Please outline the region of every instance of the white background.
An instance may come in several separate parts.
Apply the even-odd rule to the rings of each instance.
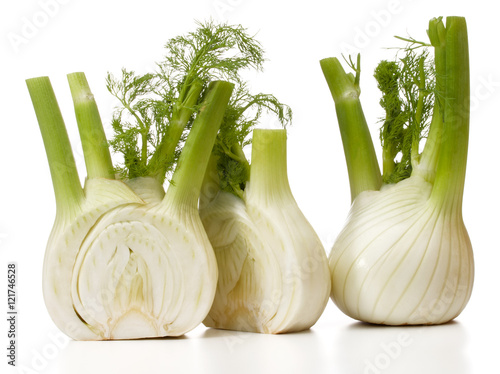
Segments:
[[[124,0],[25,0],[2,2],[0,6],[0,30],[1,62],[0,105],[2,115],[0,141],[0,290],[0,372],[7,368],[6,266],[9,261],[18,263],[18,368],[8,373],[135,373],[139,372],[186,373],[280,372],[293,373],[451,373],[458,374],[498,372],[498,322],[500,273],[499,266],[499,176],[495,158],[498,151],[500,82],[497,13],[488,1],[418,1],[398,0],[356,1],[186,0],[182,1]],[[467,16],[470,44],[472,104],[468,171],[464,199],[464,218],[475,250],[476,278],[471,302],[454,323],[431,327],[375,327],[358,323],[343,315],[331,301],[318,323],[309,331],[297,334],[274,336],[212,330],[201,326],[180,339],[114,342],[70,342],[59,333],[46,312],[41,293],[41,271],[45,245],[56,212],[49,170],[42,141],[24,80],[31,77],[46,75],[50,77],[63,112],[82,180],[85,172],[66,74],[84,70],[95,95],[107,130],[114,102],[105,88],[104,79],[107,71],[118,73],[123,66],[143,73],[162,57],[162,47],[168,39],[195,29],[194,20],[213,20],[243,25],[256,35],[268,54],[265,72],[252,76],[253,91],[271,92],[294,109],[294,124],[289,130],[289,178],[295,197],[322,240],[328,252],[345,219],[350,203],[347,173],[332,100],[319,66],[320,58],[340,55],[348,45],[362,53],[362,103],[378,149],[379,96],[372,73],[377,61],[392,56],[393,51],[382,49],[399,45],[392,35],[411,35],[417,39],[424,39],[428,20],[434,16],[460,15]],[[268,120],[261,127],[273,127],[274,123]]]

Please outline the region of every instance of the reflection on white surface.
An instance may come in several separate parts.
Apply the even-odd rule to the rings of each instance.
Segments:
[[[471,374],[469,358],[466,352],[467,338],[465,329],[459,322],[440,326],[397,327],[377,326],[354,322],[340,325],[333,323],[324,324],[306,332],[284,335],[269,335],[199,328],[182,338],[129,341],[95,342],[70,342],[62,352],[55,372],[76,374],[83,373],[214,373],[284,373],[397,374],[448,374]]]
[[[143,373],[198,373],[197,361],[193,359],[196,349],[191,339],[184,338],[176,339],[161,339],[126,341],[84,342],[71,341],[59,360],[58,372],[63,373]]]
[[[342,329],[335,346],[338,350],[335,354],[340,364],[343,373],[384,374],[401,373],[414,374],[441,374],[445,373],[462,374],[470,373],[470,367],[465,349],[467,337],[464,328],[460,323],[453,322],[445,325],[433,326],[406,326],[400,327],[378,326],[361,323],[354,323]]]
[[[62,373],[162,373],[241,373],[316,373],[327,367],[325,360],[327,356],[327,349],[321,342],[316,332],[312,331],[286,335],[268,335],[209,329],[199,329],[199,332],[188,337],[177,339],[162,339],[131,341],[85,342],[71,341],[62,353],[58,365],[58,371]]]
[[[307,331],[300,333],[284,335],[270,335],[242,333],[209,329],[203,334],[202,338],[207,340],[200,352],[200,358],[203,363],[205,372],[210,373],[226,373],[237,373],[241,372],[250,373],[312,373],[319,372],[320,368],[326,367],[325,359],[326,349],[322,344],[318,334],[314,331]]]

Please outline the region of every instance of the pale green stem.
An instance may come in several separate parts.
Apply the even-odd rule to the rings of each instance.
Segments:
[[[150,163],[153,165],[160,165],[152,168],[159,171],[153,176],[162,183],[163,183],[168,166],[174,159],[175,151],[182,136],[184,130],[194,112],[194,109],[198,101],[203,88],[203,85],[198,81],[194,81],[187,95],[186,99],[182,102],[176,104],[180,107],[174,113],[169,125],[166,136],[163,137],[159,146],[151,158]]]
[[[468,49],[468,40],[466,23],[464,17],[448,17],[446,21],[446,67],[444,101],[444,120],[441,138],[441,146],[439,158],[437,165],[435,182],[431,197],[446,204],[452,204],[456,210],[461,211],[466,168],[468,144],[470,108],[469,54]]]
[[[80,135],[84,155],[88,178],[101,178],[114,179],[114,171],[106,137],[96,102],[88,84],[85,74],[81,72],[76,72],[67,76],[73,100],[75,113]]]
[[[359,88],[356,83],[359,79],[359,75],[354,79],[345,72],[337,58],[327,58],[320,61],[323,72],[334,100],[346,161],[349,177],[352,202],[358,194],[366,190],[379,190],[382,184],[382,179],[374,147],[359,98]]]
[[[265,204],[265,203],[283,199],[291,199],[292,193],[289,184],[287,172],[287,135],[285,129],[254,129],[252,139],[252,151],[250,171],[250,183],[245,195],[247,199],[258,200]]]
[[[444,25],[440,18],[434,18],[429,23],[429,38],[434,49],[434,54],[436,82],[433,114],[427,139],[417,167],[413,168],[412,175],[420,175],[430,182],[434,182],[436,168],[439,157],[444,118],[443,99],[445,95],[446,59],[446,30]]]
[[[27,85],[39,125],[45,148],[50,169],[55,196],[57,213],[71,216],[74,212],[76,207],[83,201],[84,197],[70,143],[64,121],[57,102],[52,86],[48,77],[39,77],[26,80]]]
[[[197,209],[198,201],[209,158],[233,89],[233,84],[222,81],[211,82],[203,102],[194,122],[183,149],[166,195],[164,200],[176,204],[181,204],[185,207]]]

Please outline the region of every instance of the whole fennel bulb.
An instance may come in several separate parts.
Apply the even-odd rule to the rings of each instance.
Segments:
[[[411,43],[400,63],[383,61],[377,69],[375,76],[383,93],[381,104],[387,113],[381,133],[383,148],[383,175],[381,175],[359,100],[359,55],[357,65],[350,63],[357,75],[346,74],[336,59],[331,58],[322,60],[321,65],[334,99],[348,167],[353,202],[345,225],[328,256],[332,280],[332,299],[344,313],[356,319],[372,323],[393,325],[416,324],[440,324],[454,319],[464,309],[471,295],[474,273],[472,246],[462,218],[462,205],[468,144],[470,91],[467,30],[464,17],[448,17],[445,26],[440,18],[430,20],[428,33],[434,52],[434,64],[429,64],[427,51],[418,56],[414,47],[430,46],[412,39],[404,39]],[[427,125],[427,117],[430,123],[424,150],[419,154],[419,144]]]

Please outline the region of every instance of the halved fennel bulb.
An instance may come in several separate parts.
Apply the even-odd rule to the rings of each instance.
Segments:
[[[322,59],[321,65],[335,102],[345,153],[351,187],[352,205],[345,226],[337,238],[329,256],[332,284],[331,298],[343,312],[353,318],[371,323],[392,325],[445,323],[457,317],[465,307],[471,295],[474,275],[474,263],[471,243],[462,216],[462,206],[468,145],[470,93],[467,28],[463,17],[448,17],[445,26],[440,18],[432,19],[429,24],[428,36],[434,51],[434,63],[429,67],[427,51],[418,56],[414,50],[427,44],[408,39],[412,44],[405,51],[405,56],[396,62],[383,61],[376,70],[375,76],[383,93],[381,103],[387,113],[381,133],[383,149],[383,174],[381,175],[370,136],[359,100],[359,58],[355,68],[356,76],[345,73],[337,59]],[[426,118],[430,118],[427,139],[423,151],[419,154],[419,143],[427,127]]]
[[[198,325],[206,315],[213,299],[217,275],[216,264],[210,244],[195,209],[189,210],[164,201],[145,203],[122,182],[94,179],[87,181],[84,191],[85,199],[78,212],[69,220],[58,219],[48,243],[44,264],[43,278],[44,298],[50,314],[61,330],[76,339],[123,339],[182,335]]]
[[[214,302],[204,324],[210,327],[234,330],[276,334],[307,329],[317,321],[328,302],[330,290],[330,281],[326,253],[316,233],[299,208],[292,194],[288,180],[286,166],[286,131],[256,129],[253,133],[252,158],[249,180],[242,199],[229,192],[218,190],[218,182],[212,179],[210,191],[217,191],[214,198],[200,207],[201,218],[216,255],[219,272],[219,278]]]
[[[93,97],[83,73],[76,73],[68,76],[73,97],[88,174],[84,188],[81,187],[63,119],[48,77],[34,78],[27,81],[47,153],[56,199],[56,218],[47,246],[43,269],[43,290],[46,306],[54,322],[64,333],[78,340],[128,339],[183,335],[201,323],[211,307],[217,282],[217,268],[214,254],[198,213],[198,199],[209,156],[233,87],[227,82],[212,82],[206,92],[181,154],[170,185],[165,194],[161,181],[151,177],[136,178],[125,182],[114,179],[104,132]]]

